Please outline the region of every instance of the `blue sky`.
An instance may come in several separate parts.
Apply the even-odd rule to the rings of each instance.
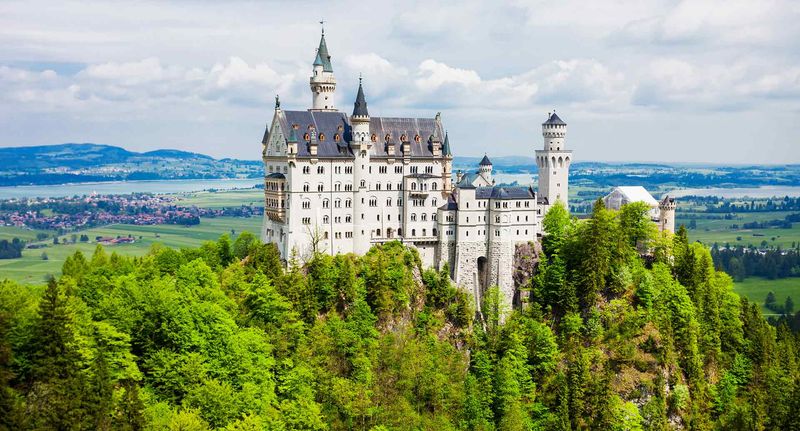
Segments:
[[[174,148],[205,153],[216,157],[259,158],[264,124],[272,117],[274,95],[279,92],[284,109],[306,109],[310,104],[308,78],[319,36],[319,19],[325,18],[328,44],[338,82],[337,102],[341,110],[351,111],[358,74],[362,72],[371,115],[389,116],[431,116],[441,110],[456,155],[530,155],[542,145],[539,125],[554,107],[569,124],[567,145],[576,151],[576,160],[748,163],[800,163],[800,1],[572,1],[403,1],[377,2],[253,1],[93,2],[4,0],[0,5],[0,146],[34,145],[68,142],[106,143],[134,150]]]

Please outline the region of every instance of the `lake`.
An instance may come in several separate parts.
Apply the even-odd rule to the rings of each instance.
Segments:
[[[764,198],[777,197],[782,198],[786,196],[795,197],[800,197],[800,186],[763,186],[759,187],[714,188],[697,188],[677,189],[669,192],[669,195],[676,197],[691,196],[715,196],[723,198],[742,198],[746,197],[753,198]]]
[[[222,190],[244,188],[251,188],[258,184],[264,184],[262,179],[209,179],[207,180],[163,180],[141,181],[124,181],[54,185],[19,186],[11,187],[0,187],[0,199],[44,197],[58,197],[78,195],[86,195],[94,193],[103,195],[116,194],[129,194],[135,192],[160,193],[174,193],[191,192],[212,189]]]

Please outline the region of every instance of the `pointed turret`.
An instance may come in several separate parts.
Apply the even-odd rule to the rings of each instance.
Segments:
[[[331,57],[328,52],[324,32],[323,30],[317,52],[317,58],[314,63],[316,66],[318,59],[323,67],[323,71],[332,73],[333,71],[331,61],[330,62]]]
[[[335,94],[336,82],[333,71],[323,29],[320,41],[312,68],[312,75],[310,78],[310,86],[312,93],[312,105],[311,110],[316,111],[336,111],[334,98]]]
[[[487,155],[485,154],[482,160],[480,161],[479,166],[492,166],[492,164]]]
[[[452,152],[450,146],[449,139],[449,135],[446,131],[445,139],[444,140],[443,147],[442,151],[444,156],[448,157],[452,157]]]
[[[363,90],[361,79],[359,77],[359,85],[356,100],[354,104],[353,117],[369,117],[368,109],[367,108],[367,104]]]

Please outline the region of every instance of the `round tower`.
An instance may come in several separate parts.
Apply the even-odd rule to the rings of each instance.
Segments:
[[[568,207],[568,190],[569,170],[572,160],[572,151],[565,148],[565,139],[568,125],[554,112],[549,114],[547,119],[542,125],[542,133],[544,140],[544,149],[535,151],[539,175],[539,196],[547,199],[547,205],[553,205],[556,201],[560,201]]]
[[[310,86],[312,94],[312,111],[336,111],[334,98],[335,94],[336,82],[333,72],[331,61],[331,57],[328,52],[323,28],[321,38],[313,66],[310,81]]]
[[[353,231],[353,251],[357,254],[365,254],[370,248],[371,231],[369,222],[363,218],[367,208],[367,195],[369,191],[369,180],[368,171],[370,163],[370,154],[372,143],[370,132],[370,119],[360,77],[359,86],[353,112],[350,121],[352,128],[350,146],[354,156],[353,174],[354,178],[353,218],[354,222]]]
[[[492,182],[492,173],[493,167],[491,162],[486,154],[485,154],[483,158],[479,164],[479,173],[490,182]]]
[[[666,195],[659,204],[659,230],[674,233],[675,221],[676,202],[674,198]]]

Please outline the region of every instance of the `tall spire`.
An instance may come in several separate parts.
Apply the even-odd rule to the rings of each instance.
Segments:
[[[319,46],[317,50],[317,57],[315,60],[314,65],[317,65],[317,60],[319,60],[323,67],[323,71],[328,72],[333,72],[331,61],[330,62],[331,57],[328,52],[325,38],[324,29],[323,28]]]
[[[449,141],[449,135],[446,131],[445,139],[444,140],[442,152],[444,156],[452,156],[452,154]]]
[[[362,84],[362,79],[363,78],[359,77],[359,86],[352,116],[369,117],[369,114],[367,108],[367,103],[364,94]]]

